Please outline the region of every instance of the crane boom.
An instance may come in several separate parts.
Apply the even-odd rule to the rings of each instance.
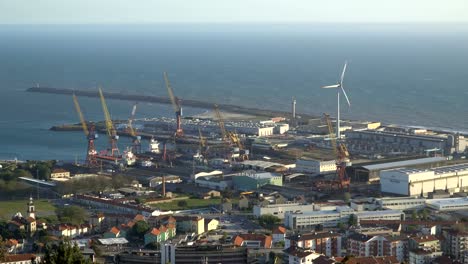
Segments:
[[[221,134],[223,140],[229,140],[229,137],[224,124],[224,120],[222,116],[220,110],[219,112],[219,108],[217,104],[215,104],[214,107],[215,116],[219,125]]]
[[[137,103],[135,103],[132,109],[131,115],[128,121],[128,125],[127,125],[129,132],[132,137],[137,137],[135,129],[133,127],[132,123],[133,123],[136,112],[137,107]]]
[[[82,128],[86,136],[88,136],[89,132],[86,121],[85,120],[80,106],[77,98],[75,94],[73,94],[73,99],[76,110],[79,116],[80,121],[82,126]]]
[[[99,92],[101,101],[102,107],[105,117],[106,130],[108,135],[110,138],[114,136],[115,134],[115,130],[111,117],[109,113],[105,99],[101,88],[99,88]]]
[[[332,124],[330,120],[329,115],[324,113],[323,115],[325,120],[326,121],[329,133],[329,140],[331,141],[332,147],[333,150],[336,157],[338,157],[337,145],[335,133],[334,133]]]
[[[105,121],[107,134],[109,138],[110,148],[111,153],[108,155],[114,157],[120,155],[119,149],[118,149],[116,141],[118,138],[115,127],[114,126],[109,112],[105,100],[103,93],[101,88],[99,88],[99,92],[102,106],[105,117]]]
[[[174,96],[173,90],[170,84],[168,76],[166,72],[163,73],[163,74],[165,82],[166,87],[168,92],[169,97],[175,112],[181,111],[180,110],[180,106],[178,100],[175,95]]]

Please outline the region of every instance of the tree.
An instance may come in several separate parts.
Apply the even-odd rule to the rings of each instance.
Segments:
[[[356,215],[352,214],[349,216],[348,223],[351,226],[355,226],[359,223],[358,222],[357,220],[358,220]]]
[[[68,223],[77,225],[78,224],[82,224],[87,218],[87,212],[82,207],[76,206],[64,206],[66,207],[56,209],[56,213],[59,219],[62,223]]]
[[[47,165],[43,164],[38,164],[36,168],[37,169],[38,177],[38,178],[42,180],[46,180],[46,181],[50,179],[51,174],[51,170]]]
[[[231,190],[227,188],[226,187],[224,191],[222,191],[222,197],[231,199],[233,195],[233,194],[232,190]]]
[[[8,253],[7,250],[6,246],[5,241],[4,241],[2,236],[0,236],[0,262],[6,261],[5,260],[5,259]]]
[[[41,263],[46,264],[54,264],[71,263],[87,264],[92,262],[88,259],[85,259],[83,255],[81,254],[80,250],[76,244],[72,245],[71,242],[65,242],[61,241],[59,245],[54,245],[52,246],[48,245],[46,246],[44,258],[43,258]]]
[[[273,215],[269,214],[266,214],[259,217],[259,224],[264,227],[267,228],[272,229],[273,226],[281,222],[281,220],[277,217]]]
[[[141,221],[136,222],[132,228],[132,233],[140,237],[144,235],[150,228],[150,226],[146,222],[141,220]]]
[[[180,207],[185,208],[183,207],[187,207],[188,204],[186,200],[181,200],[179,201],[178,201],[177,205]]]
[[[411,216],[413,220],[417,219],[418,215],[416,210],[413,210],[411,215],[413,216]]]

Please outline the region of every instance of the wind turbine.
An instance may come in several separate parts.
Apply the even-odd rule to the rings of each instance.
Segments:
[[[336,135],[338,140],[341,138],[340,131],[340,93],[342,92],[348,104],[348,106],[350,106],[350,102],[348,97],[344,89],[343,85],[344,75],[347,67],[347,63],[346,60],[341,75],[339,82],[337,84],[320,87],[323,88],[327,88],[325,89],[332,88],[337,88],[337,131]]]

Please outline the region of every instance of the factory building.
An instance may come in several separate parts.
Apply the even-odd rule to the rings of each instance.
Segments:
[[[358,165],[350,167],[347,170],[353,182],[375,182],[380,180],[380,172],[383,170],[405,167],[411,167],[415,166],[422,167],[420,166],[429,167],[435,167],[443,165],[447,158],[441,157],[430,157],[428,158],[424,158],[392,162],[380,163],[378,164]]]
[[[298,172],[317,175],[327,173],[331,173],[336,171],[336,162],[335,160],[325,161],[318,160],[305,158],[304,157],[299,159],[296,162],[296,166],[295,171]]]
[[[421,195],[425,197],[430,193],[440,190],[445,190],[450,193],[459,192],[464,190],[468,190],[468,164],[460,164],[456,165],[446,166],[423,170],[419,169],[403,168],[382,171],[380,174],[381,190],[384,193],[389,193],[408,196],[417,196]]]
[[[247,191],[256,190],[262,186],[269,184],[273,185],[282,186],[283,184],[282,175],[277,173],[249,171],[245,171],[232,177],[233,185],[235,189],[243,191]]]
[[[281,219],[284,219],[285,213],[288,212],[292,212],[313,211],[314,209],[314,205],[312,204],[287,203],[286,203],[282,204],[276,204],[262,205],[255,205],[253,208],[253,215],[258,218],[262,215],[269,214],[276,216]]]
[[[424,208],[426,204],[426,198],[406,197],[397,198],[389,197],[385,197],[383,198],[378,198],[374,201],[381,209],[402,210],[402,211],[407,210],[412,210],[416,209],[417,210],[422,209]]]
[[[426,203],[427,207],[434,210],[439,211],[451,211],[464,210],[468,210],[468,197],[462,197],[460,198],[453,198],[439,199],[435,199],[427,200]]]
[[[455,152],[460,153],[465,151],[468,145],[468,140],[458,134],[442,134],[430,133],[426,131],[423,133],[419,130],[414,130],[414,129],[406,133],[399,131],[392,131],[360,130],[348,131],[346,132],[347,144],[348,149],[356,153],[405,153],[424,154],[429,150],[436,150],[444,154],[450,154]]]

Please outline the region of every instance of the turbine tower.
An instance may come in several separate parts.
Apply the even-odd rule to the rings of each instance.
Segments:
[[[337,138],[339,141],[341,137],[340,130],[340,93],[342,92],[348,104],[348,106],[350,106],[350,102],[348,97],[344,89],[343,83],[344,77],[345,72],[347,67],[347,62],[345,61],[344,67],[339,81],[337,84],[325,86],[321,87],[326,89],[331,88],[337,88],[337,131],[336,136],[337,134]]]

